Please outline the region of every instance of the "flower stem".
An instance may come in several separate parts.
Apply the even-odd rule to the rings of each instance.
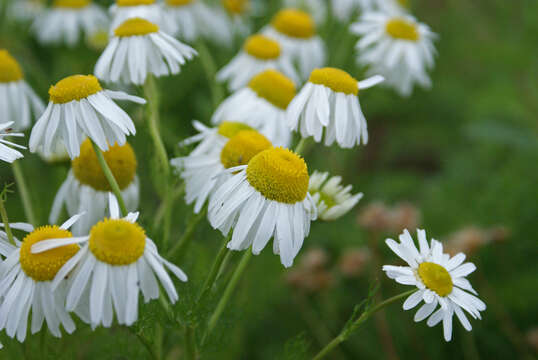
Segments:
[[[8,217],[7,212],[5,208],[4,194],[0,194],[0,215],[4,224],[4,228],[8,239],[11,244],[15,246],[16,246],[10,226]]]
[[[96,144],[90,139],[92,145],[98,161],[103,172],[105,176],[108,181],[111,188],[118,201],[120,208],[122,216],[126,216],[128,213],[118,184],[104,157],[102,152]]]
[[[197,359],[196,358],[196,346],[194,332],[194,328],[190,326],[187,326],[185,330],[185,345],[186,359],[193,360]]]
[[[204,42],[199,40],[196,47],[198,51],[200,60],[205,71],[209,85],[211,90],[213,103],[213,107],[216,108],[224,97],[224,91],[221,86],[216,80],[217,66],[209,50]]]
[[[313,360],[318,360],[322,359],[333,350],[343,342],[347,340],[352,333],[357,330],[360,325],[365,322],[374,314],[385,307],[397,301],[410,295],[418,290],[413,289],[390,298],[376,305],[370,309],[365,311],[360,315],[358,319],[353,322],[349,327],[345,327],[342,331],[313,358]]]
[[[294,151],[297,155],[302,155],[309,140],[308,139],[310,138],[301,138]]]
[[[20,192],[24,210],[28,222],[37,227],[37,223],[31,200],[30,195],[24,176],[22,169],[18,161],[14,161],[12,165],[13,172],[18,191]]]
[[[205,216],[207,212],[207,206],[199,213],[191,217],[188,223],[185,231],[180,238],[172,248],[168,252],[166,257],[171,258],[178,253],[181,256],[183,256],[185,248],[189,245],[192,239],[192,235],[193,235],[196,228],[199,223]]]
[[[229,235],[226,236],[218,253],[207,277],[201,289],[200,293],[197,298],[197,306],[201,306],[205,300],[206,297],[210,291],[215,281],[224,261],[232,252],[228,250],[227,245],[231,237],[232,232],[230,231]]]

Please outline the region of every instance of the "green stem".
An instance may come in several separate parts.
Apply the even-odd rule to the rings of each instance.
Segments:
[[[156,214],[154,218],[154,225],[153,223],[154,228],[159,228],[165,216],[165,214],[167,210],[166,203],[162,202],[156,212]],[[172,192],[171,197],[172,201],[174,202],[185,193],[185,184],[183,183],[180,185]]]
[[[25,214],[27,219],[32,225],[37,226],[36,218],[33,209],[29,191],[26,183],[22,169],[19,164],[19,160],[12,163],[12,167],[17,187],[17,188],[20,193],[23,204]]]
[[[91,142],[98,161],[103,172],[112,190],[118,201],[122,216],[126,216],[128,213],[118,184],[104,157],[102,152],[96,144],[91,140]]]
[[[185,231],[181,237],[172,248],[168,252],[166,257],[171,258],[178,254],[182,256],[185,252],[185,248],[187,248],[191,241],[195,230],[200,221],[204,218],[207,212],[207,206],[199,213],[194,215],[190,220],[187,226]]]
[[[4,204],[3,194],[1,195],[0,196],[0,215],[4,224],[4,228],[8,239],[11,244],[15,246],[16,246],[10,226],[8,216]]]
[[[190,326],[187,326],[185,330],[185,344],[186,358],[190,360],[195,360],[197,351],[196,349],[196,345],[194,333],[194,328]]]
[[[231,237],[232,232],[230,231],[229,235],[226,236],[218,253],[207,277],[205,280],[200,292],[197,298],[197,303],[199,307],[205,300],[206,297],[210,291],[215,281],[224,261],[232,252],[228,250],[227,245]]]
[[[214,110],[219,104],[224,97],[224,91],[221,85],[217,82],[216,78],[217,70],[217,66],[209,50],[204,42],[200,40],[197,44],[196,48],[198,49],[199,57],[207,77],[212,95],[213,105]]]
[[[337,336],[318,353],[312,360],[319,360],[323,358],[348,338],[361,324],[365,322],[374,314],[385,307],[399,300],[408,296],[417,291],[416,289],[413,289],[390,298],[378,304],[372,308],[363,312],[357,320],[348,328],[344,328],[338,336]]]
[[[304,151],[305,147],[309,141],[308,138],[301,138],[301,139],[297,145],[294,151],[297,155],[302,155],[303,151]]]

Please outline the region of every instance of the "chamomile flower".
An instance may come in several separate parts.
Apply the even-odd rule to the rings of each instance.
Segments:
[[[443,329],[445,341],[450,341],[452,336],[452,320],[454,313],[468,332],[473,328],[463,311],[464,310],[474,318],[481,319],[480,312],[486,310],[486,305],[477,297],[477,293],[465,277],[474,271],[477,267],[472,263],[464,263],[465,256],[462,252],[452,257],[448,254],[444,253],[442,244],[433,238],[428,246],[425,230],[417,230],[419,249],[417,249],[409,232],[405,230],[399,237],[400,243],[388,238],[386,242],[390,249],[406,262],[409,266],[398,266],[384,265],[383,269],[389,278],[393,279],[400,284],[416,286],[418,290],[407,298],[403,305],[404,310],[414,309],[423,299],[424,303],[415,315],[414,320],[418,322],[428,318],[427,323],[431,328],[443,320]]]
[[[11,148],[12,147],[23,149],[27,148],[4,139],[6,137],[22,137],[25,135],[21,133],[14,133],[10,131],[10,128],[13,124],[13,122],[8,122],[6,123],[0,123],[0,160],[11,163],[18,159],[23,158],[23,154],[16,150]]]
[[[234,173],[213,193],[208,210],[208,218],[213,228],[219,229],[225,235],[233,231],[231,240],[226,247],[233,250],[245,250],[252,246],[252,253],[258,255],[273,237],[273,252],[280,255],[281,263],[286,267],[290,267],[302,246],[305,237],[309,234],[310,222],[316,218],[316,207],[308,191],[309,178],[306,163],[296,154],[284,148],[270,148],[257,154],[245,165],[228,169],[228,173]]]
[[[306,11],[311,14],[317,24],[321,24],[326,20],[327,14],[327,8],[325,0],[284,0],[284,6],[289,8],[293,8],[302,9]]]
[[[246,87],[238,91],[222,102],[216,110],[212,118],[212,124],[218,124],[224,121],[237,121],[245,123],[259,131],[269,139],[270,139],[275,146],[288,146],[291,140],[291,132],[286,123],[286,110],[289,104],[296,94],[295,86],[292,80],[281,73],[273,69],[268,69],[252,78]]]
[[[81,143],[87,136],[93,140],[101,150],[105,151],[109,149],[109,144],[116,144],[123,145],[126,140],[126,135],[135,134],[136,130],[131,118],[113,100],[126,100],[142,104],[146,104],[144,99],[118,91],[103,90],[97,78],[91,75],[74,75],[63,79],[49,89],[50,101],[45,111],[32,129],[29,146],[31,152],[41,151],[45,154],[51,154],[56,142],[61,140],[72,160],[79,155]]]
[[[180,281],[187,281],[187,277],[182,270],[159,255],[156,244],[145,234],[144,229],[136,223],[138,213],[130,213],[124,218],[119,218],[119,206],[114,196],[110,194],[109,207],[111,217],[103,220],[91,228],[89,235],[67,239],[54,239],[41,242],[32,246],[32,253],[37,254],[69,244],[83,244],[80,250],[58,272],[52,282],[52,288],[56,289],[66,282],[65,276],[73,271],[67,282],[66,311],[73,311],[78,305],[90,314],[88,320],[93,328],[99,325],[110,327],[115,315],[119,324],[131,326],[138,318],[138,309],[139,293],[141,292],[146,303],[159,297],[159,281],[170,299],[171,303],[175,303],[179,298],[171,278],[165,270],[169,269]]]
[[[359,82],[343,70],[332,68],[315,69],[311,74],[308,82],[290,104],[287,110],[287,116],[288,124],[293,131],[300,131],[302,138],[312,136],[317,143],[321,141],[325,129],[324,142],[326,146],[330,146],[336,141],[341,148],[350,148],[361,143],[366,144],[368,140],[367,124],[361,109],[358,97],[359,91],[373,86],[383,81],[383,76],[375,76]]]
[[[141,18],[162,26],[164,22],[164,14],[161,5],[155,0],[116,0],[109,10],[112,16],[111,31],[113,31],[119,26],[127,20],[133,18]],[[176,31],[175,27],[170,29],[166,29],[166,32],[173,33]]]
[[[417,22],[415,18],[409,15],[391,15],[387,13],[375,12],[364,13],[360,20],[351,26],[351,31],[361,37],[356,46],[359,53],[357,60],[360,64],[369,66],[368,74],[382,74],[387,80],[386,85],[390,86],[403,96],[409,96],[412,92],[414,84],[427,88],[431,86],[431,80],[426,72],[434,66],[434,56],[436,52],[433,43],[436,36],[427,25]]]
[[[75,46],[78,42],[82,33],[87,34],[91,34],[100,29],[107,26],[108,20],[106,13],[100,6],[93,4],[91,0],[54,0],[51,8],[47,9],[42,15],[36,18],[33,27],[34,32],[40,42],[44,44],[54,44],[56,45],[64,43],[69,46]]]
[[[70,216],[84,211],[86,215],[73,226],[73,234],[78,235],[87,234],[91,227],[107,215],[108,194],[112,189],[100,166],[90,141],[87,139],[81,144],[80,155],[71,162],[71,168],[66,179],[59,189],[54,200],[48,223],[53,224],[57,222],[64,204]],[[133,211],[138,208],[139,198],[139,182],[136,174],[137,160],[134,152],[130,144],[126,143],[122,146],[116,145],[110,146],[108,151],[102,154],[116,180],[120,189],[128,211]]]
[[[11,17],[21,21],[27,21],[35,19],[39,14],[40,16],[45,9],[45,5],[46,5],[44,0],[20,0],[16,1],[11,1],[8,5],[8,15]]]
[[[175,30],[168,34],[174,35],[190,43],[194,42],[200,36],[205,35],[210,36],[214,27],[215,11],[201,0],[164,0],[163,19],[164,28]]]
[[[14,123],[12,127],[16,130],[26,130],[31,124],[32,115],[40,115],[44,109],[43,103],[28,84],[25,82],[23,73],[21,68],[17,61],[11,56],[7,50],[0,49],[0,119],[3,121],[9,121]]]
[[[336,18],[340,20],[345,22],[349,21],[352,16],[357,10],[366,11],[372,9],[374,5],[378,2],[384,2],[384,0],[331,0],[332,11]]]
[[[340,176],[336,176],[329,178],[329,173],[326,172],[322,173],[315,171],[310,177],[308,190],[317,207],[319,219],[326,221],[331,221],[341,217],[350,211],[359,201],[363,197],[363,193],[351,194],[351,184],[345,187],[340,184],[342,180]]]
[[[231,173],[223,172],[227,169],[238,166],[247,164],[251,158],[260,152],[271,147],[271,142],[262,135],[253,130],[243,130],[238,132],[228,140],[219,152],[215,151],[201,155],[195,154],[191,154],[186,157],[173,159],[171,162],[185,182],[185,197],[187,204],[195,203],[194,208],[194,213],[199,213],[203,206],[218,187],[232,175]],[[222,176],[217,175],[224,173]]]
[[[300,10],[292,9],[285,9],[278,12],[273,18],[270,25],[263,30],[264,34],[276,40],[282,47],[284,55],[289,56],[295,64],[297,63],[302,79],[306,79],[312,70],[320,67],[324,65],[326,60],[326,50],[322,40],[316,33],[316,29],[313,18],[307,13]]]
[[[3,300],[0,304],[0,329],[4,329],[9,337],[16,337],[21,342],[25,341],[31,312],[31,322],[30,329],[32,334],[39,332],[45,320],[49,329],[54,337],[61,337],[60,324],[68,334],[75,330],[75,323],[65,309],[66,288],[63,284],[53,291],[52,286],[52,281],[62,266],[79,253],[80,247],[76,244],[69,244],[38,254],[31,253],[32,246],[45,240],[58,238],[72,239],[72,234],[68,229],[82,216],[79,214],[69,219],[62,226],[44,226],[34,229],[31,224],[19,223],[10,224],[11,228],[29,232],[22,242],[15,240],[16,246],[8,242],[7,234],[0,231],[0,253],[7,258],[0,266],[0,275],[2,279],[0,290],[0,296]]]
[[[97,62],[95,69],[95,74],[98,78],[108,82],[119,82],[140,85],[144,84],[149,73],[158,77],[173,74],[180,73],[180,68],[188,60],[192,59],[196,54],[195,50],[161,31],[158,26],[142,18],[130,18],[115,29],[114,34],[109,44]]]

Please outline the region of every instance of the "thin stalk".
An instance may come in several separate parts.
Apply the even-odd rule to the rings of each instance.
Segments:
[[[222,87],[216,80],[217,66],[209,50],[204,42],[199,40],[196,47],[198,51],[200,60],[204,69],[209,85],[212,95],[213,108],[215,109],[219,104],[224,97],[224,91]]]
[[[20,192],[24,210],[28,222],[37,227],[37,223],[31,200],[30,195],[25,179],[22,169],[18,161],[13,161],[12,166],[13,172],[18,191]]]
[[[122,196],[121,191],[117,182],[104,157],[102,152],[96,144],[90,139],[91,142],[98,161],[103,172],[112,190],[118,201],[122,215],[122,216],[126,216],[128,213],[125,203]]]
[[[159,228],[164,218],[166,210],[167,210],[166,203],[162,202],[156,212],[153,223],[155,228]],[[180,185],[172,192],[171,197],[172,201],[174,202],[185,193],[185,184],[183,183]]]
[[[207,295],[210,291],[216,279],[219,272],[224,261],[231,253],[227,248],[227,244],[231,237],[232,232],[230,231],[229,235],[225,237],[220,249],[211,267],[209,274],[205,280],[200,292],[197,298],[197,302],[198,306],[204,302]]]
[[[185,330],[185,346],[186,358],[190,360],[195,360],[196,358],[196,352],[197,354],[196,346],[194,328],[190,326],[187,326]]]
[[[0,215],[4,224],[4,229],[6,233],[7,237],[9,241],[12,245],[16,246],[10,226],[8,217],[7,212],[4,205],[4,200],[2,195],[0,195]]]
[[[196,228],[199,223],[205,216],[207,212],[207,206],[199,213],[194,215],[190,220],[187,226],[185,231],[181,237],[172,248],[168,252],[166,257],[171,258],[177,254],[183,255],[185,251],[184,251],[188,246],[192,240],[192,236]]]
[[[305,149],[306,144],[307,146],[308,140],[309,138],[301,138],[294,151],[295,153],[302,156]]]

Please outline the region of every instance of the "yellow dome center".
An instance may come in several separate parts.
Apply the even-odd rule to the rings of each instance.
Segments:
[[[179,6],[177,7],[188,5],[194,2],[196,0],[166,0],[166,4],[170,6]]]
[[[272,148],[261,152],[252,158],[248,165],[246,172],[248,182],[267,199],[290,204],[296,203],[304,200],[307,194],[309,181],[307,166],[303,159],[294,153],[287,149],[281,148]]]
[[[241,131],[246,130],[254,130],[253,128],[246,124],[239,122],[224,121],[219,125],[218,130],[218,134],[228,138],[231,138]]]
[[[120,219],[104,219],[93,227],[90,231],[89,249],[97,259],[108,264],[117,266],[124,265],[128,265],[134,262],[143,255],[145,249],[146,237],[144,230],[138,224]]]
[[[11,56],[7,50],[0,50],[0,83],[4,83],[17,81],[23,79],[23,74],[21,68],[16,60]]]
[[[252,130],[245,130],[238,133],[230,139],[222,149],[220,158],[222,164],[225,168],[229,168],[242,165],[246,165],[253,157],[262,151],[268,149],[273,145],[271,143],[267,138],[256,131]]]
[[[36,281],[49,281],[53,280],[60,268],[73,256],[78,252],[79,246],[75,244],[67,245],[39,253],[35,254],[31,253],[31,247],[35,244],[44,240],[52,239],[67,238],[73,237],[70,231],[61,229],[57,226],[44,226],[36,229],[25,237],[20,248],[20,261],[21,267],[25,274]]]
[[[118,37],[140,36],[158,32],[159,31],[159,27],[151,22],[141,18],[131,18],[124,22],[114,30],[114,34]]]
[[[50,87],[49,92],[50,99],[53,103],[62,104],[76,100],[78,101],[96,93],[102,90],[98,80],[94,75],[74,75],[65,78],[58,82],[57,84]]]
[[[274,28],[281,33],[290,37],[307,39],[314,36],[316,30],[313,18],[307,13],[303,11],[295,9],[284,9],[276,14],[271,23]]]
[[[222,4],[224,8],[225,8],[227,12],[233,15],[239,15],[244,13],[248,8],[250,4],[249,5],[249,0],[222,0]]]
[[[266,60],[277,59],[280,55],[280,48],[279,43],[265,36],[261,35],[251,35],[246,41],[244,47],[245,52],[254,57],[259,59]]]
[[[155,0],[116,0],[116,5],[120,7],[136,6],[145,5],[151,5],[155,3]]]
[[[266,100],[275,106],[285,110],[296,94],[295,86],[292,80],[276,70],[271,69],[263,72],[257,75],[251,79],[248,86],[260,97]]]
[[[419,265],[418,269],[418,273],[422,281],[427,288],[435,292],[442,297],[449,295],[452,291],[453,287],[452,279],[449,273],[445,268],[440,265],[434,263],[428,262],[424,262]]]
[[[80,155],[72,161],[72,169],[74,175],[80,183],[89,186],[98,191],[112,191],[108,181],[105,176],[100,166],[89,138],[82,143],[80,150]],[[104,157],[116,180],[121,190],[129,186],[133,181],[136,174],[137,162],[135,154],[131,146],[127,143],[122,146],[116,144],[109,147],[109,150],[103,153]]]
[[[394,18],[387,22],[386,27],[386,32],[393,38],[411,41],[417,41],[420,36],[416,25],[413,23],[401,18]]]
[[[83,8],[87,6],[91,3],[91,0],[54,0],[53,5],[53,7],[62,8],[78,9]]]
[[[311,83],[325,86],[336,92],[341,92],[341,93],[357,95],[359,90],[358,87],[358,81],[346,72],[340,69],[327,67],[327,68],[316,69],[312,71],[309,80]]]

